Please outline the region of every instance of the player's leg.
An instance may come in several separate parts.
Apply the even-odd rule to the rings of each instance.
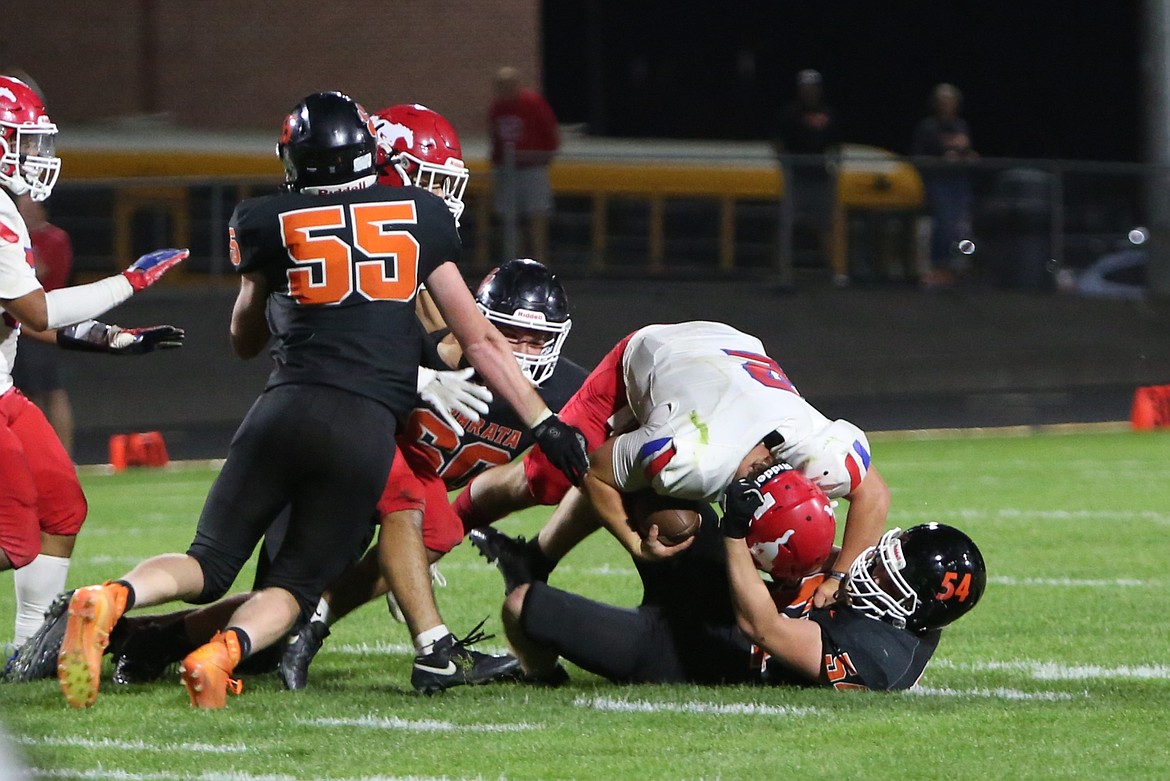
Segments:
[[[16,644],[20,645],[39,628],[50,605],[65,588],[74,541],[86,517],[87,506],[73,463],[44,414],[34,405],[13,391],[16,397],[8,405],[19,404],[19,411],[11,416],[10,431],[22,442],[24,455],[36,489],[36,510],[41,536],[41,551],[32,561],[17,571],[14,578],[17,599]]]
[[[0,571],[25,566],[40,553],[41,535],[37,513],[37,497],[35,484],[24,453],[24,445],[8,425],[8,418],[5,413],[9,406],[9,396],[14,395],[14,390],[0,397]]]
[[[234,660],[232,666],[253,649],[263,649],[283,637],[299,618],[306,619],[312,615],[323,591],[351,564],[353,552],[366,536],[370,514],[385,486],[394,452],[395,415],[375,401],[330,388],[304,386],[296,395],[300,418],[296,430],[298,454],[292,476],[288,531],[257,592],[231,617],[231,624],[222,634],[235,636],[239,642],[239,659],[229,641],[226,652],[218,648],[215,640],[192,654],[182,663],[192,679],[204,655],[219,654],[206,662],[230,675],[221,662]],[[218,679],[229,680],[208,670],[215,678],[216,698],[199,698],[191,680],[186,680],[194,703],[201,707],[223,707]]]
[[[202,608],[181,610],[166,614],[126,618],[119,622],[111,634],[110,652],[114,660],[114,682],[122,685],[151,682],[159,679],[167,669],[206,642],[227,623],[234,611],[246,600],[250,593],[232,595]]]
[[[142,562],[119,580],[77,589],[70,606],[70,615],[60,654],[59,679],[68,702],[76,707],[90,706],[96,698],[100,682],[101,658],[109,641],[109,635],[124,612],[132,607],[159,604],[175,599],[208,603],[225,594],[273,516],[284,503],[285,485],[293,477],[289,460],[300,451],[289,437],[295,435],[296,410],[280,387],[262,395],[251,409],[233,439],[223,470],[217,477],[205,502],[191,547],[186,554],[165,554]]]
[[[417,691],[432,693],[459,685],[490,683],[514,675],[518,669],[518,661],[509,655],[488,655],[470,647],[482,637],[479,625],[466,636],[458,638],[448,630],[439,613],[434,594],[432,572],[429,565],[461,542],[463,535],[462,523],[448,502],[446,485],[439,476],[420,467],[416,472],[425,492],[426,504],[421,526],[421,557],[411,531],[409,545],[385,544],[387,530],[384,525],[378,551],[393,554],[384,560],[395,598],[412,633],[416,650],[412,673],[412,684]],[[401,591],[395,582],[394,568],[401,562],[400,549],[416,549],[411,566],[415,587],[409,592]]]
[[[555,674],[555,659],[559,656],[593,673],[619,683],[644,682],[666,683],[686,681],[685,674],[670,628],[662,614],[653,608],[627,609],[601,603],[537,582],[512,591],[505,603],[503,620],[508,637],[526,672],[539,680]]]
[[[296,629],[282,655],[278,670],[279,676],[288,690],[299,690],[307,686],[309,667],[331,632],[330,627],[347,614],[379,595],[392,593],[380,559],[392,557],[390,552],[381,553],[382,548],[393,544],[383,532],[386,521],[400,512],[420,519],[425,503],[425,492],[400,450],[395,456],[374,513],[379,522],[379,545],[366,551],[363,545],[364,554],[333,581],[322,595],[310,619]],[[403,567],[403,580],[408,578]],[[437,617],[437,607],[431,610]]]

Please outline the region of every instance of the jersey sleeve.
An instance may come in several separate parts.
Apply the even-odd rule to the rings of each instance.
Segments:
[[[231,261],[237,272],[242,274],[264,270],[268,249],[272,246],[284,246],[273,238],[269,240],[266,234],[273,232],[273,227],[264,225],[260,218],[260,211],[256,207],[261,203],[261,199],[249,199],[238,204],[229,220],[229,244]]]
[[[23,225],[15,222],[20,219],[14,206],[10,209],[0,209],[0,299],[12,299],[19,298],[41,287],[36,275],[30,246],[25,246]]]
[[[845,420],[837,420],[790,448],[782,448],[779,456],[801,471],[815,483],[831,498],[838,498],[849,495],[858,487],[868,471],[871,461],[869,444],[865,433],[855,425]]]
[[[680,429],[672,418],[669,405],[661,405],[654,409],[645,425],[616,438],[613,453],[614,476],[620,491],[630,492],[649,487],[659,494],[680,498],[714,502],[731,481],[724,473],[729,462],[727,453],[716,452],[720,447],[704,442],[699,430]],[[741,453],[736,462],[743,458]]]
[[[840,690],[857,689],[888,691],[908,689],[917,683],[936,647],[941,633],[936,631],[918,635],[846,609],[828,610],[821,609],[810,617],[822,627],[823,671],[830,685]]]
[[[419,240],[421,247],[419,274],[420,281],[424,281],[437,268],[443,263],[449,261],[458,263],[462,256],[462,241],[452,214],[443,200],[434,194],[420,190],[421,195],[417,199]]]

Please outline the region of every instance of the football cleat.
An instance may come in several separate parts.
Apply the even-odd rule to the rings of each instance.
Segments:
[[[181,653],[174,653],[174,643],[169,637],[174,633],[170,628],[155,624],[148,624],[128,634],[120,643],[115,643],[117,649],[113,651],[114,661],[114,683],[121,685],[129,685],[153,682],[161,678],[171,666],[182,658]]]
[[[124,612],[129,593],[127,588],[119,583],[108,582],[102,585],[84,587],[76,590],[69,601],[67,623],[58,658],[57,676],[68,704],[74,707],[88,707],[95,703],[99,688],[102,657],[108,644],[111,631]]]
[[[472,530],[469,536],[473,545],[489,563],[495,563],[504,578],[506,595],[520,586],[531,582],[535,579],[533,573],[534,567],[532,563],[523,537],[512,538],[491,527],[480,527]]]
[[[277,670],[280,679],[288,690],[301,690],[307,686],[307,675],[310,664],[322,647],[325,638],[330,635],[330,628],[322,621],[311,621],[300,626],[296,634],[291,637],[282,657]]]
[[[515,680],[520,683],[534,686],[550,688],[558,688],[568,684],[570,680],[568,672],[558,661],[551,670],[543,673],[532,673],[521,671]]]
[[[44,615],[45,620],[41,626],[10,658],[0,678],[6,682],[19,683],[49,678],[56,674],[60,650],[65,632],[68,616],[68,607],[74,591],[70,590],[57,596]]]
[[[217,632],[209,642],[187,655],[180,665],[180,676],[187,689],[192,707],[208,709],[221,709],[225,707],[228,692],[238,695],[244,690],[241,680],[230,678],[242,656],[236,632]]]
[[[429,654],[416,656],[413,663],[411,682],[416,691],[429,695],[460,685],[476,685],[505,680],[514,679],[519,668],[519,661],[511,655],[494,656],[471,650],[468,646],[492,637],[481,633],[482,621],[465,637],[460,640],[449,634],[437,641]]]

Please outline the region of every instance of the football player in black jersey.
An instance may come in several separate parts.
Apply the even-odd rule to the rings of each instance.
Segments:
[[[224,467],[210,492],[189,551],[147,559],[119,580],[76,590],[71,602],[57,673],[67,702],[76,708],[92,705],[99,691],[101,660],[111,630],[127,609],[182,599],[202,604],[222,597],[278,512],[289,505],[289,530],[257,591],[235,612],[224,630],[185,658],[180,669],[193,707],[220,708],[240,685],[230,677],[239,661],[283,637],[299,617],[310,615],[323,589],[341,573],[368,528],[369,509],[376,503],[391,469],[394,433],[413,405],[422,346],[414,313],[414,297],[424,281],[468,358],[487,386],[513,406],[523,424],[575,482],[588,467],[583,436],[553,414],[518,367],[507,341],[477,308],[456,265],[461,249],[457,228],[444,200],[421,188],[376,185],[376,134],[366,110],[345,94],[330,92],[306,96],[285,119],[277,150],[286,170],[286,193],[247,200],[238,205],[229,225],[229,248],[242,282],[231,321],[231,344],[240,358],[256,357],[275,336],[271,352],[275,365],[266,387],[234,436]]]
[[[974,608],[986,587],[986,571],[981,552],[967,534],[936,522],[890,531],[851,563],[837,604],[815,608],[811,597],[832,571],[832,557],[822,572],[804,579],[796,590],[773,590],[760,577],[744,538],[763,500],[751,479],[743,478],[731,484],[721,524],[709,507],[694,545],[676,558],[654,563],[636,562],[644,587],[644,602],[635,610],[602,604],[534,580],[517,542],[493,530],[475,530],[472,541],[490,535],[507,590],[502,616],[510,642],[530,681],[560,684],[568,679],[558,656],[615,682],[757,683],[831,686],[837,689],[901,690],[915,686],[938,644],[942,628]]]
[[[418,403],[397,442],[400,451],[378,506],[379,544],[331,586],[308,625],[301,627],[282,658],[280,676],[290,690],[306,686],[308,666],[321,647],[332,623],[376,596],[386,594],[397,617],[408,625],[417,647],[411,683],[420,691],[433,692],[459,684],[487,682],[516,671],[513,657],[492,657],[467,649],[468,641],[455,639],[441,620],[428,571],[404,561],[415,548],[425,547],[426,562],[433,565],[464,538],[463,525],[449,504],[448,492],[464,486],[474,476],[489,467],[510,462],[535,443],[510,408],[495,399],[479,421],[459,414],[455,426],[445,420],[433,405]],[[476,304],[509,340],[516,359],[551,409],[558,411],[584,381],[587,370],[559,356],[572,324],[563,287],[545,266],[527,258],[508,261],[489,273],[476,292]],[[444,328],[431,334],[428,366],[454,369],[465,365],[458,344]],[[402,571],[417,573],[404,577]]]

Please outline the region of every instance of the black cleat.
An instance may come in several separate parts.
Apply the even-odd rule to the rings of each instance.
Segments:
[[[70,590],[56,597],[44,615],[45,620],[41,626],[10,658],[0,676],[5,682],[18,683],[57,677],[58,656],[67,624],[69,603],[74,592]]]
[[[331,634],[328,627],[323,621],[311,621],[306,624],[302,624],[296,633],[291,636],[277,669],[278,676],[288,690],[301,690],[307,686],[308,669],[313,659],[321,649],[325,638]]]
[[[114,658],[113,682],[120,685],[133,685],[153,682],[162,678],[169,668],[181,661],[186,654],[176,648],[175,627],[148,623],[132,630],[126,621],[126,634],[116,642],[111,639],[111,651]]]
[[[534,686],[550,688],[559,688],[569,683],[570,678],[566,669],[558,662],[550,671],[542,673],[530,673],[521,671],[516,680],[520,683]]]
[[[414,659],[411,682],[416,691],[429,695],[460,685],[477,685],[506,680],[514,680],[519,668],[519,661],[511,655],[494,656],[471,650],[468,646],[491,637],[480,632],[484,622],[481,621],[466,637],[457,640],[451,633],[436,642],[431,653]]]
[[[495,563],[504,578],[506,595],[519,586],[532,582],[535,578],[528,548],[523,537],[512,538],[491,527],[480,527],[472,530],[469,536],[473,545],[489,563]]]

